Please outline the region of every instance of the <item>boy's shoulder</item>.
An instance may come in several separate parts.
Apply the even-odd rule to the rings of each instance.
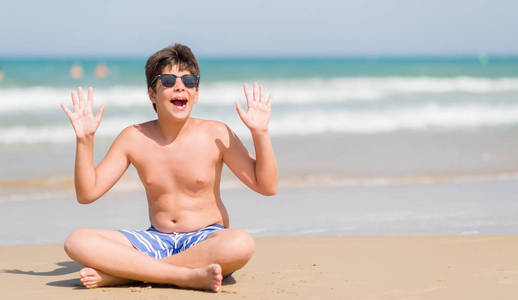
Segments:
[[[235,135],[231,129],[224,122],[213,120],[196,119],[194,131],[195,135],[201,138],[206,141],[217,141],[226,147],[230,145],[232,140],[235,138]]]
[[[211,120],[196,118],[192,118],[192,119],[197,126],[203,127],[208,129],[212,129],[219,130],[226,128],[228,126],[223,122],[215,120]]]
[[[140,141],[144,138],[148,138],[157,135],[154,133],[154,129],[156,120],[154,121],[150,121],[142,123],[130,125],[123,129],[119,134],[115,140],[115,142],[126,144],[133,144]]]
[[[128,126],[121,131],[120,136],[129,136],[133,135],[140,134],[153,131],[154,127],[156,127],[156,120],[151,120],[153,121],[148,121],[143,123],[135,124]]]
[[[195,128],[195,130],[205,132],[208,134],[215,136],[228,135],[231,130],[230,129],[225,123],[220,121],[214,120],[207,120],[203,119],[193,118],[193,124]]]

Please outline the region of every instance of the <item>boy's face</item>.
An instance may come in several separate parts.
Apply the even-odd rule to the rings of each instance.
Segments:
[[[174,86],[170,87],[164,87],[160,79],[157,80],[155,84],[155,91],[150,87],[148,91],[151,102],[155,104],[157,109],[157,112],[170,114],[177,119],[184,119],[189,117],[195,103],[197,103],[198,95],[198,87],[190,88],[185,86],[181,76],[188,74],[192,74],[189,71],[185,70],[180,71],[177,65],[165,67],[160,74],[173,74],[177,76]]]

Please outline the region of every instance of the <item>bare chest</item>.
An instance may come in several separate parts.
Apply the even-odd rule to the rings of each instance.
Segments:
[[[151,142],[144,142],[132,153],[131,158],[132,162],[136,168],[141,179],[146,188],[149,192],[162,194],[165,193],[181,192],[193,194],[212,188],[220,175],[222,163],[221,155],[217,146],[209,141],[188,140],[168,145],[161,145]]]

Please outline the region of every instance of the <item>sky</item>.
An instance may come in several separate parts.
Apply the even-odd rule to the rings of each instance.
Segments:
[[[198,56],[368,56],[393,55],[397,56],[442,55],[456,56],[481,54],[511,56],[518,56],[518,1],[512,0],[364,0],[347,1],[343,0],[294,0],[166,1],[138,1],[134,0],[44,1],[27,0],[23,1],[3,1],[0,5],[0,56],[127,56],[146,57],[159,49],[176,42],[189,45]]]

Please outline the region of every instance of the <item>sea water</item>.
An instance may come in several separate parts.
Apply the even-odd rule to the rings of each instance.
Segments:
[[[199,100],[191,116],[223,121],[235,131],[252,153],[253,147],[249,133],[235,112],[234,101],[245,103],[242,85],[256,81],[263,85],[266,92],[274,94],[270,128],[279,169],[281,203],[275,204],[252,198],[255,210],[231,197],[253,197],[238,191],[244,188],[227,169],[223,175],[223,194],[230,202],[229,209],[238,224],[259,234],[451,233],[478,232],[490,228],[492,233],[518,233],[512,217],[518,210],[511,196],[518,171],[518,58],[480,57],[391,58],[387,57],[341,58],[202,58],[200,59],[201,77]],[[105,103],[106,108],[101,125],[96,135],[95,161],[99,162],[118,133],[127,126],[157,118],[147,95],[144,72],[145,58],[1,58],[0,65],[3,77],[0,83],[0,199],[2,219],[26,225],[19,207],[55,207],[73,200],[73,176],[75,137],[69,121],[59,106],[62,102],[71,107],[70,92],[79,86],[94,88],[94,109]],[[115,187],[124,193],[135,191],[144,198],[135,170],[131,170]],[[75,79],[71,77],[70,70],[73,65],[82,67],[82,77]],[[95,70],[99,65],[107,67],[106,76],[95,76]],[[488,214],[488,207],[500,207]],[[43,217],[34,211],[31,216]],[[31,242],[28,235],[22,242]],[[412,229],[417,221],[421,227]],[[256,216],[263,209],[265,214]]]
[[[200,58],[201,78],[198,102],[191,116],[222,121],[235,131],[253,154],[253,147],[248,129],[243,125],[236,112],[233,102],[240,101],[244,106],[243,83],[259,82],[274,96],[270,128],[279,168],[281,189],[330,188],[335,191],[344,191],[342,187],[361,187],[463,182],[467,184],[492,180],[517,180],[518,170],[518,58],[485,57],[445,57],[423,58],[418,57],[298,58]],[[105,103],[106,108],[101,125],[96,135],[95,160],[99,162],[118,133],[127,126],[157,118],[147,95],[144,72],[145,58],[0,58],[0,65],[4,77],[0,83],[0,203],[73,197],[73,176],[75,137],[69,121],[59,106],[62,102],[71,107],[70,92],[79,86],[94,88],[94,109]],[[126,191],[143,189],[132,169],[116,187]],[[243,187],[228,170],[224,173],[222,188],[229,190]],[[73,65],[80,66],[82,73],[78,79],[71,78],[70,71]],[[106,66],[106,76],[95,76],[95,68]]]
[[[324,134],[331,133],[364,133],[393,132],[407,129],[416,130],[472,128],[492,126],[512,126],[518,122],[518,59],[502,58],[481,62],[474,58],[397,59],[393,58],[366,59],[200,59],[201,79],[199,102],[192,115],[200,117],[221,120],[241,134],[246,134],[246,129],[240,123],[233,106],[235,100],[244,102],[242,84],[258,81],[274,96],[274,108],[270,127],[273,136]],[[77,86],[94,86],[96,105],[106,104],[107,111],[98,136],[113,138],[124,126],[154,118],[147,95],[144,73],[144,60],[100,59],[76,60],[42,59],[2,59],[0,65],[5,75],[0,85],[0,145],[18,144],[63,143],[70,142],[73,135],[59,108],[60,103],[70,104],[70,92]],[[79,79],[71,79],[68,69],[74,64],[82,66],[85,74]],[[105,78],[97,78],[92,74],[99,63],[109,68]]]

